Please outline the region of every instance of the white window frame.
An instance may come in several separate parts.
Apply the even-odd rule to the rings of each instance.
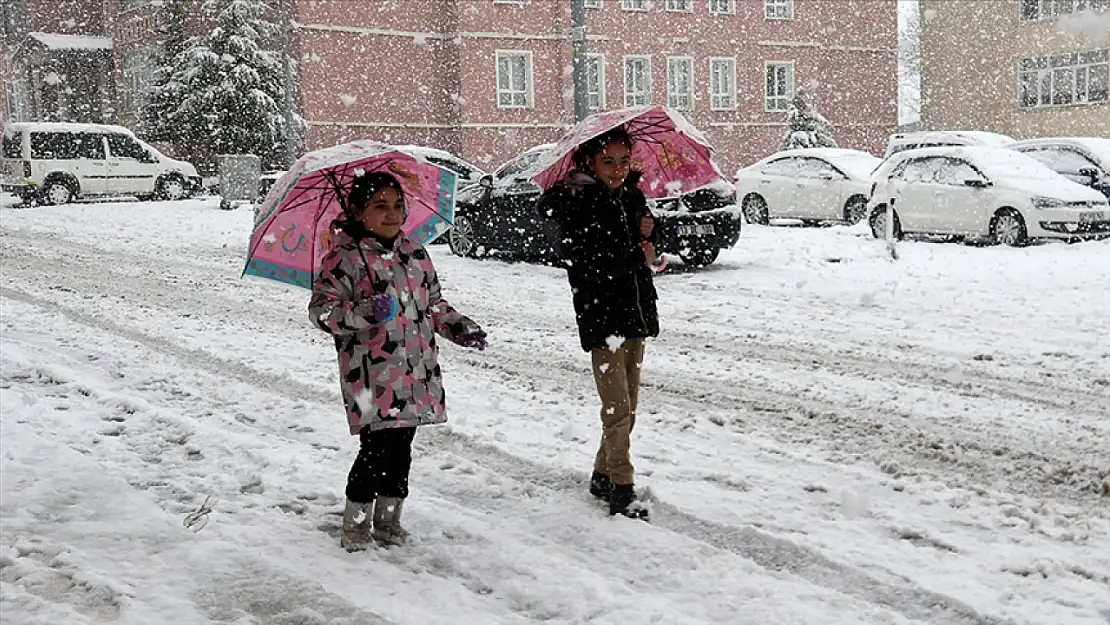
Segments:
[[[126,101],[130,112],[138,114],[144,109],[149,101],[151,87],[153,83],[154,61],[157,51],[153,46],[123,55],[121,62],[123,81],[126,91]]]
[[[622,79],[624,90],[624,107],[632,106],[649,105],[652,103],[653,86],[652,81],[652,57],[649,55],[628,55],[623,57],[622,64]],[[644,66],[645,72],[643,78],[643,87],[642,91],[632,93],[629,89],[629,82],[628,75],[629,61],[635,60],[644,61]],[[637,102],[632,99],[642,95],[645,101]]]
[[[763,82],[764,88],[764,108],[765,112],[785,112],[789,107],[789,103],[796,91],[796,82],[795,61],[778,61],[773,60],[765,62]],[[768,92],[767,77],[768,72],[773,68],[778,68],[783,67],[788,68],[788,85],[784,94],[772,94]],[[772,102],[776,103],[783,102],[784,104],[781,108],[777,106],[771,107]]]
[[[689,13],[693,12],[694,0],[666,0],[665,5],[665,12],[676,12]]]
[[[596,108],[590,104],[590,99],[595,93],[590,90],[589,81],[589,69],[587,69],[587,109],[592,112],[601,111],[606,109],[606,78],[605,74],[606,64],[605,55],[600,53],[587,53],[587,61],[596,61],[597,65],[598,88],[596,95],[598,105]]]
[[[525,109],[532,108],[534,104],[534,77],[533,54],[530,50],[513,50],[497,49],[495,53],[495,98],[498,109]],[[511,89],[512,75],[509,76],[510,88],[504,90],[501,86],[501,61],[503,57],[511,57],[522,56],[526,59],[524,80],[525,86],[523,92]],[[524,104],[502,104],[502,93],[508,93],[510,97],[524,93]]]
[[[715,15],[735,15],[736,11],[736,0],[708,0],[708,9],[710,14]]]
[[[583,0],[584,7],[588,9],[602,9],[602,0]]]
[[[710,100],[710,110],[715,111],[733,111],[738,108],[736,67],[737,61],[735,57],[712,57],[708,59],[709,73],[708,89]],[[718,64],[724,64],[728,68],[729,88],[727,93],[715,92],[717,71],[715,71]],[[728,98],[727,104],[723,102],[723,98]]]
[[[650,9],[649,4],[652,0],[621,0],[621,7],[623,11],[646,12]]]
[[[493,4],[498,4],[515,5],[522,6],[530,3],[531,0],[493,0]]]
[[[766,20],[793,20],[795,15],[795,5],[794,0],[764,0],[764,15]]]
[[[667,106],[676,110],[690,112],[694,107],[694,58],[689,56],[667,56]],[[686,70],[686,89],[684,93],[680,93],[675,90],[674,69],[680,62]],[[685,105],[678,99],[685,98]]]
[[[1057,18],[1063,15],[1073,14],[1086,10],[1105,11],[1110,9],[1110,3],[1106,0],[1021,0],[1018,4],[1019,19],[1026,22]]]
[[[1076,57],[1076,63],[1053,65],[1052,60],[1055,55],[1022,58],[1017,61],[1017,71],[1018,79],[1016,92],[1017,108],[1022,109],[1038,109],[1093,105],[1104,105],[1110,102],[1110,94],[1106,99],[1090,100],[1090,75],[1092,69],[1105,67],[1110,76],[1110,49],[1098,49],[1074,53]],[[1070,72],[1070,88],[1071,102],[1055,103],[1056,85],[1059,74],[1056,72]],[[1032,104],[1025,104],[1025,81],[1030,78],[1036,82],[1036,102]],[[1084,61],[1081,56],[1091,54],[1102,54],[1106,60]],[[1034,67],[1022,67],[1027,63]],[[1084,77],[1082,81],[1078,80],[1080,75]],[[1081,82],[1084,89],[1078,89]]]

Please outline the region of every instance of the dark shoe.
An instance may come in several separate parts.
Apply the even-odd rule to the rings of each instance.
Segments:
[[[610,495],[612,488],[612,484],[610,478],[606,475],[595,470],[592,474],[590,482],[589,491],[591,495],[606,502],[610,501]]]
[[[610,515],[622,514],[627,517],[647,520],[649,516],[648,510],[643,503],[638,500],[632,484],[613,484],[609,501],[610,507]]]

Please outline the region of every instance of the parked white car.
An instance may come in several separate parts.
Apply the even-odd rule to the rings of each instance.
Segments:
[[[1092,188],[1110,198],[1110,139],[1091,137],[1057,137],[1035,139],[1016,142],[1008,147],[1033,157],[1051,169],[1072,181]]]
[[[901,152],[884,161],[873,176],[874,183],[868,205],[871,229],[876,238],[885,238],[888,205],[893,208],[893,232],[896,237],[911,233],[989,238],[998,243],[1015,246],[1023,245],[1032,238],[1080,239],[1110,234],[1110,206],[1100,193],[1063,177],[1029,156],[1004,148],[974,147],[943,147]]]
[[[0,151],[0,184],[3,190],[20,196],[26,201],[36,199],[49,204],[64,204],[78,198],[102,196],[131,196],[177,200],[186,198],[201,187],[201,179],[194,165],[168,157],[136,137],[127,128],[111,125],[34,122],[8,124],[5,128]]]
[[[779,152],[737,171],[733,181],[743,213],[749,223],[766,224],[773,218],[800,219],[808,222],[831,221],[842,221],[854,224],[865,218],[870,187],[870,175],[882,160],[863,151],[835,148],[807,148]]]
[[[957,131],[948,130],[946,131],[920,131],[894,134],[889,137],[885,157],[907,150],[932,147],[963,146],[1006,147],[1014,143],[1014,139],[1007,135],[992,132],[963,130]]]

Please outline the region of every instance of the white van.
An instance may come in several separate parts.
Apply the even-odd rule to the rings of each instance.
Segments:
[[[1006,135],[991,132],[979,131],[919,131],[917,132],[897,133],[889,136],[885,157],[905,150],[936,147],[961,146],[1006,147],[1014,142],[1014,139]]]
[[[114,125],[30,122],[9,124],[5,127],[0,152],[0,189],[21,196],[25,202],[34,199],[53,205],[67,203],[75,199],[102,196],[135,196],[141,199],[155,198],[177,200],[186,198],[201,187],[201,180],[194,165],[167,157],[123,127]]]

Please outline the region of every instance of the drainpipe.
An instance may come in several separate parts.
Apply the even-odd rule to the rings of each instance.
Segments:
[[[296,132],[293,109],[292,92],[293,84],[290,61],[293,31],[291,14],[295,7],[295,0],[278,0],[278,9],[280,13],[281,25],[281,46],[284,92],[283,103],[285,123],[285,169],[291,168],[296,159]],[[287,11],[286,7],[287,1],[291,4]]]

